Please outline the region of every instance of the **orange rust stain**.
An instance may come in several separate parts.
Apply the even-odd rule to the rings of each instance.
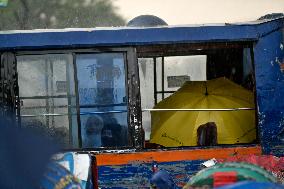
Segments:
[[[108,165],[121,165],[134,163],[153,162],[151,161],[162,162],[184,161],[186,160],[206,160],[214,158],[219,159],[225,158],[231,156],[235,154],[242,155],[247,155],[251,154],[260,155],[261,153],[261,146],[256,146],[254,147],[242,147],[228,148],[196,149],[180,150],[158,151],[137,152],[133,153],[111,154],[100,154],[96,155],[97,161],[97,166]]]
[[[283,63],[280,63],[280,69],[283,73],[284,69],[284,60]]]

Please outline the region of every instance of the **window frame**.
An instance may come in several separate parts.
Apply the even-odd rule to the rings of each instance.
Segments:
[[[244,144],[218,144],[215,146],[192,146],[170,147],[163,147],[163,150],[169,150],[192,149],[197,149],[212,148],[212,147],[216,148],[229,147],[233,146],[235,147],[242,146],[240,147],[260,145],[259,133],[258,112],[256,84],[255,73],[254,48],[256,41],[231,41],[229,42],[206,42],[171,44],[163,44],[143,46],[139,46],[135,49],[137,49],[137,58],[153,58],[154,60],[157,58],[161,58],[173,56],[179,56],[202,55],[208,55],[204,52],[209,52],[210,50],[223,49],[243,49],[248,48],[250,53],[250,62],[252,65],[252,69],[254,80],[254,88],[253,95],[254,93],[255,113],[255,118],[256,138],[256,142]],[[144,147],[145,150],[152,150],[157,147],[151,148]],[[168,91],[160,91],[162,94]],[[144,143],[148,141],[144,139]],[[143,112],[142,108],[140,112]],[[157,100],[154,96],[155,101]]]
[[[125,149],[134,148],[138,149],[143,147],[143,140],[141,132],[142,128],[142,118],[141,113],[138,111],[141,110],[140,103],[140,95],[139,86],[137,86],[138,80],[139,82],[137,63],[136,53],[136,49],[132,47],[101,47],[99,48],[77,49],[61,49],[39,50],[18,51],[14,53],[16,57],[20,56],[29,55],[50,55],[54,54],[58,55],[63,54],[68,54],[72,56],[72,64],[74,72],[73,76],[75,89],[76,101],[77,122],[78,126],[78,140],[79,146],[75,147],[63,149],[63,150],[82,151],[88,150],[97,151],[101,151],[114,149]],[[79,92],[78,94],[78,79],[76,61],[76,54],[85,54],[110,53],[122,53],[124,58],[125,79],[125,83],[127,111],[128,136],[129,144],[128,146],[118,147],[111,147],[89,148],[82,148],[81,124],[80,117]],[[71,137],[73,136],[69,136],[69,141]],[[18,111],[20,112],[20,106]],[[19,118],[21,117],[19,113]]]

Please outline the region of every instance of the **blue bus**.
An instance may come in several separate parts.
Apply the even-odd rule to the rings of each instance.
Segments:
[[[21,127],[42,129],[49,136],[60,142],[64,151],[55,157],[80,179],[84,187],[103,188],[150,188],[149,180],[156,168],[168,170],[179,188],[183,186],[191,175],[201,169],[201,163],[212,158],[220,159],[235,155],[264,154],[283,155],[284,143],[284,84],[284,17],[266,18],[251,22],[227,24],[168,26],[96,28],[76,29],[0,31],[1,76],[1,115],[7,115]],[[209,81],[223,76],[251,93],[253,106],[247,112],[253,111],[254,124],[250,126],[254,133],[250,141],[219,143],[221,135],[217,124],[216,143],[209,145],[201,145],[197,142],[193,146],[181,143],[168,146],[152,140],[154,128],[151,126],[160,119],[153,120],[157,105],[176,94],[185,82]],[[201,109],[191,110],[181,107],[172,109],[160,109],[161,113],[192,111],[201,111]],[[185,121],[176,123],[176,131],[179,135],[190,134],[179,130],[182,124],[192,125]],[[236,111],[232,109],[217,107],[206,111]],[[234,130],[228,130],[228,135],[233,134]],[[178,140],[168,135],[169,140]]]

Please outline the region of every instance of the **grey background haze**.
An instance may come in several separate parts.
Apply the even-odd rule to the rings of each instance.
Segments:
[[[284,13],[284,0],[116,0],[112,2],[118,8],[118,12],[128,21],[135,17],[139,15],[146,14],[152,14],[157,16],[163,19],[170,25],[193,24],[214,23],[237,22],[251,21],[256,19],[266,14],[273,13]]]

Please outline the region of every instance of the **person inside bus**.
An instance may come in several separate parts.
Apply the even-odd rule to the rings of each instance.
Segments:
[[[216,122],[209,122],[205,124],[199,126],[197,130],[197,145],[200,146],[212,146],[217,145],[217,127],[215,123]]]
[[[124,127],[118,123],[116,119],[112,117],[106,117],[104,126],[102,130],[102,143],[104,147],[114,147],[123,146],[127,145],[127,127]]]
[[[102,130],[104,126],[104,122],[102,118],[100,116],[96,115],[91,115],[93,116],[88,117],[85,127],[85,136],[83,140],[83,147],[91,148],[92,147],[101,147],[102,145],[102,138],[101,136]]]

